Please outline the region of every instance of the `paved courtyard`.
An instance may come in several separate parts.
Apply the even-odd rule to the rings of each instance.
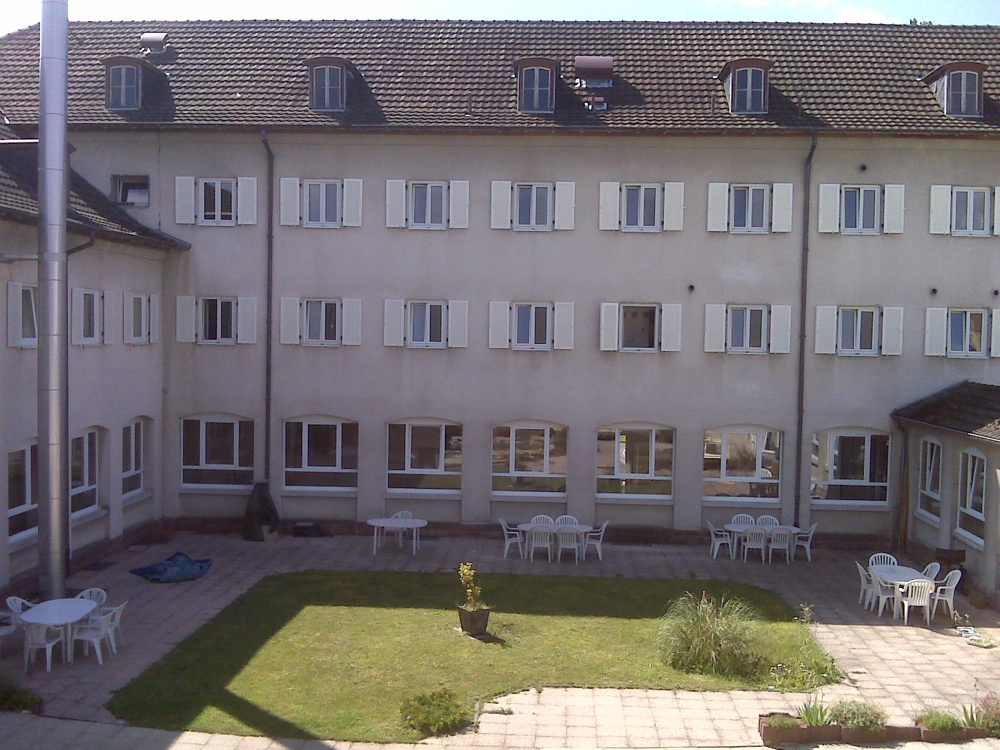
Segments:
[[[956,711],[990,691],[1000,692],[1000,649],[977,650],[946,630],[951,621],[940,615],[927,630],[919,613],[907,628],[887,616],[880,619],[858,606],[858,581],[853,559],[866,560],[867,552],[815,550],[811,564],[801,555],[795,563],[766,565],[708,557],[707,546],[605,545],[603,562],[593,554],[581,565],[503,558],[501,540],[426,537],[417,556],[389,541],[376,557],[372,555],[371,537],[283,538],[262,543],[245,542],[238,537],[184,533],[165,544],[136,546],[107,558],[110,567],[81,571],[68,581],[71,589],[99,586],[108,590],[109,602],[129,601],[122,624],[129,644],[99,667],[92,654],[66,666],[57,659],[50,674],[37,664],[24,681],[45,698],[45,717],[0,713],[0,746],[7,750],[46,748],[142,749],[245,748],[393,748],[412,746],[256,738],[157,731],[124,726],[103,708],[109,697],[262,578],[272,573],[319,569],[356,570],[456,571],[460,561],[473,560],[479,573],[658,578],[712,578],[752,583],[778,591],[793,608],[807,602],[814,608],[814,634],[847,675],[843,682],[820,691],[824,703],[847,697],[869,700],[885,707],[892,723],[909,723],[920,710],[937,707]],[[675,691],[552,688],[506,696],[485,707],[476,732],[426,740],[417,746],[447,750],[481,747],[532,748],[752,747],[761,745],[755,726],[760,712],[791,709],[803,702],[804,694],[740,691],[713,693]],[[127,571],[160,560],[180,549],[194,558],[213,557],[212,570],[202,579],[186,584],[152,585]],[[975,611],[961,595],[955,603],[985,633],[1000,641],[1000,619],[995,611]],[[19,642],[5,638],[3,660],[6,668],[20,668]],[[963,747],[1000,749],[1000,741],[980,740]]]

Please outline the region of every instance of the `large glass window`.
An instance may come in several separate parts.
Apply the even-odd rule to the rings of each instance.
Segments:
[[[388,424],[388,489],[430,490],[460,490],[462,469],[462,426],[457,424],[412,422]]]
[[[182,484],[189,485],[248,486],[253,485],[254,449],[254,424],[252,420],[245,420],[234,417],[217,417],[189,418],[182,420]]]
[[[338,111],[344,109],[344,102],[343,69],[338,66],[317,66],[312,69],[312,87],[311,108],[320,111]]]
[[[748,497],[777,499],[779,495],[781,434],[777,431],[750,427],[728,427],[706,431],[704,441],[703,476],[704,480],[703,495],[707,497]]]
[[[970,451],[964,451],[960,454],[959,481],[958,528],[981,541],[985,539],[985,494],[986,460],[983,455]]]
[[[8,453],[7,458],[8,488],[8,535],[12,539],[36,529],[38,524],[38,451],[36,443],[27,448]]]
[[[745,67],[737,69],[734,74],[733,87],[732,112],[737,113],[765,113],[764,96],[764,88],[765,74],[762,68]]]
[[[201,298],[201,341],[205,343],[223,343],[230,344],[236,342],[236,326],[235,316],[236,300],[220,298]]]
[[[446,335],[447,325],[446,318],[447,302],[414,301],[408,303],[409,315],[409,337],[406,345],[413,347],[439,348],[446,346]]]
[[[878,326],[879,322],[879,309],[874,307],[841,307],[839,310],[838,353],[845,355],[874,356],[878,354],[879,346]]]
[[[520,72],[520,111],[530,113],[543,113],[552,112],[554,108],[553,83],[554,78],[552,69],[547,67],[523,67]]]
[[[552,184],[517,184],[515,190],[515,215],[514,230],[550,230],[552,226],[552,208],[553,188]]]
[[[340,181],[332,180],[305,180],[303,184],[305,203],[305,213],[303,225],[307,227],[341,227],[342,215],[342,185]]]
[[[620,350],[627,351],[658,351],[659,309],[657,305],[621,304],[620,309]]]
[[[936,519],[940,519],[941,493],[941,464],[942,446],[936,441],[925,439],[920,443],[919,488],[919,509]]]
[[[956,71],[949,74],[948,83],[948,114],[966,116],[980,116],[982,112],[980,105],[979,88],[979,74],[973,71]]]
[[[199,220],[199,224],[210,225],[235,225],[236,221],[235,205],[236,185],[236,179],[204,179],[200,181],[202,211]]]
[[[661,186],[657,184],[624,185],[623,200],[623,231],[658,231],[660,227],[660,204]]]
[[[882,501],[887,501],[889,453],[889,435],[884,433],[857,431],[829,431],[816,434],[813,440],[812,463],[812,498],[816,500]]]
[[[139,70],[136,66],[128,65],[110,66],[108,82],[108,109],[136,109],[140,106],[139,85]]]
[[[767,353],[767,306],[746,306],[732,305],[728,307],[727,334],[727,351],[735,353]]]
[[[338,345],[341,341],[341,300],[328,300],[306,299],[304,303],[304,330],[303,343],[310,345]]]
[[[878,234],[880,230],[880,216],[881,186],[847,186],[843,188],[842,203],[842,232],[856,234]]]
[[[358,423],[350,421],[316,418],[304,420],[292,420],[285,423],[285,466],[284,481],[286,487],[339,488],[356,488],[358,480]]]
[[[990,236],[989,215],[989,202],[990,192],[988,188],[975,188],[955,187],[952,191],[952,234],[958,236]]]
[[[70,445],[70,513],[76,513],[98,505],[98,432],[92,429],[72,439]]]
[[[513,308],[513,325],[514,329],[513,344],[513,349],[543,350],[552,348],[552,306],[548,303],[514,303]]]
[[[443,229],[447,227],[447,214],[448,184],[443,182],[415,182],[410,184],[410,193],[411,201],[409,226],[413,228],[434,229]]]
[[[987,312],[983,310],[963,310],[949,309],[948,314],[949,326],[947,356],[962,357],[983,357],[987,355],[986,346],[986,319]]]
[[[600,494],[650,495],[672,497],[673,450],[673,429],[638,426],[605,427],[598,430],[597,476],[596,491]]]
[[[123,428],[122,435],[122,469],[121,478],[123,495],[127,495],[141,491],[144,487],[143,472],[143,424],[141,420],[136,420]]]
[[[494,492],[539,492],[566,493],[566,457],[567,427],[530,423],[519,423],[510,425],[501,425],[493,427],[493,461],[492,486]]]
[[[766,232],[768,228],[767,221],[768,212],[769,186],[765,185],[734,185],[731,191],[731,231],[736,232],[757,233]]]

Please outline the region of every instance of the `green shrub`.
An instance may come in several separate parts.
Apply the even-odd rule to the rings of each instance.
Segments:
[[[426,735],[433,735],[453,733],[471,723],[471,718],[468,712],[459,702],[455,694],[450,689],[443,689],[439,691],[419,694],[404,700],[400,706],[404,725]]]
[[[996,737],[1000,737],[1000,697],[996,693],[990,692],[981,700],[976,709],[974,709],[981,723],[977,726],[987,729],[991,736]]]
[[[817,699],[813,698],[799,706],[797,710],[804,724],[808,726],[822,726],[831,724],[832,722],[829,709],[818,701]]]
[[[916,723],[922,725],[928,729],[936,731],[949,731],[961,729],[963,725],[962,721],[956,716],[945,711],[939,710],[931,710],[918,715],[915,719]]]
[[[782,729],[790,729],[799,727],[801,724],[800,720],[793,716],[781,713],[767,715],[763,721],[766,726]]]
[[[872,731],[878,731],[885,727],[887,720],[887,715],[883,709],[875,705],[860,701],[840,701],[832,706],[830,710],[830,717],[832,722],[845,728]]]
[[[41,696],[33,691],[19,686],[16,678],[6,672],[0,672],[0,710],[13,711],[30,711],[36,713],[41,713],[43,700]]]

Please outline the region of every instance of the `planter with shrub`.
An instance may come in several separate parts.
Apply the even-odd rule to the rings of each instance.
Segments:
[[[798,707],[799,716],[806,727],[809,737],[808,742],[829,743],[840,742],[842,733],[840,725],[833,724],[829,709],[814,698]]]
[[[759,715],[758,730],[765,746],[775,748],[790,744],[801,744],[812,741],[809,728],[805,726],[800,718],[780,712]]]
[[[956,716],[947,712],[939,710],[931,710],[917,716],[915,721],[921,732],[921,740],[925,742],[958,742],[966,739],[967,734],[960,719]]]
[[[840,726],[842,730],[842,741],[849,744],[862,745],[869,745],[887,741],[889,737],[886,727],[887,717],[883,709],[875,705],[860,701],[840,701],[832,706],[830,710],[830,717],[832,721]]]

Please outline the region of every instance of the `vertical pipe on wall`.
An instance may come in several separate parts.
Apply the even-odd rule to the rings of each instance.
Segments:
[[[68,475],[68,294],[66,232],[68,171],[67,156],[67,70],[68,0],[42,0],[40,48],[39,164],[38,169],[39,237],[38,286],[39,290],[38,379],[39,521],[39,551],[40,587],[47,598],[65,597],[68,544],[69,496]]]
[[[264,482],[269,482],[271,461],[272,399],[272,348],[273,298],[274,244],[274,155],[268,141],[266,130],[261,130],[261,136],[267,157],[267,217],[265,318],[265,382],[264,453]]]

